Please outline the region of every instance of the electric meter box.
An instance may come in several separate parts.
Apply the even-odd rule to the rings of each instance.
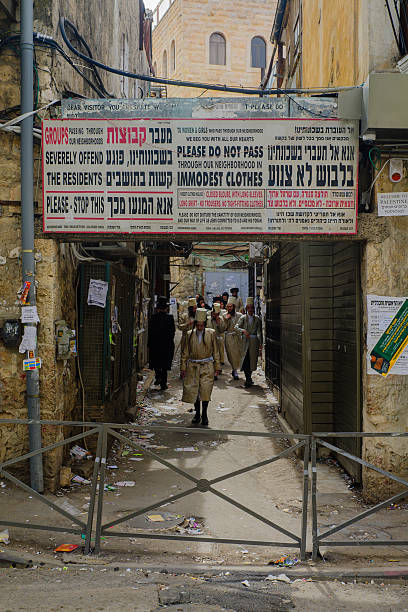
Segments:
[[[76,355],[76,343],[75,339],[76,335],[75,330],[72,330],[67,324],[65,320],[59,320],[55,322],[56,354],[57,360],[64,360],[72,358]]]

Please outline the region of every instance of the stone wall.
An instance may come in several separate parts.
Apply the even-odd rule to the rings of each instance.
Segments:
[[[40,374],[40,394],[41,414],[43,419],[82,419],[82,413],[76,363],[75,359],[56,361],[54,321],[64,319],[73,330],[76,326],[76,264],[71,255],[69,245],[60,243],[39,232],[35,241],[37,293],[38,310],[40,321],[38,328],[38,352],[42,359]],[[122,0],[89,0],[85,3],[69,0],[42,0],[34,5],[34,30],[50,35],[65,47],[58,28],[59,13],[73,22],[89,45],[95,58],[113,66],[147,73],[146,53],[139,51],[139,3]],[[18,318],[20,314],[16,293],[21,285],[20,136],[0,131],[0,308],[0,318]],[[58,98],[67,90],[89,97],[97,96],[78,74],[57,53],[35,47],[39,80],[38,107]],[[0,417],[5,418],[27,418],[25,379],[22,364],[23,356],[15,349],[8,349],[0,341]],[[8,119],[19,114],[20,96],[20,80],[19,59],[13,50],[5,49],[0,56],[0,110],[10,109],[4,116]],[[29,448],[26,426],[0,428],[0,461],[23,454]],[[117,97],[141,97],[139,86],[146,90],[140,81],[128,84],[121,77],[101,71],[101,76],[107,90]],[[46,488],[53,490],[58,486],[59,468],[67,451],[61,448],[44,455],[44,479]],[[39,141],[35,139],[34,158],[34,192],[36,225],[40,225],[42,201],[41,180],[41,165]],[[41,436],[45,444],[61,439],[71,433],[58,427],[44,426]],[[10,23],[0,11],[0,31],[19,31],[20,23]],[[15,470],[22,477],[28,478],[28,464],[19,464]],[[55,116],[58,111],[54,109],[40,116]],[[85,68],[86,75],[90,75],[89,69]],[[36,124],[41,125],[37,117]]]
[[[185,258],[170,258],[170,267],[171,283],[178,283],[171,293],[171,297],[176,297],[179,302],[183,302],[189,297],[195,297],[196,294],[200,294],[203,290],[203,277],[204,271],[197,258],[190,257],[186,260]]]
[[[383,217],[382,221],[386,230],[379,241],[375,235],[367,240],[364,259],[362,263],[362,291],[364,307],[364,335],[366,339],[367,317],[366,295],[370,294],[401,297],[408,296],[408,217]],[[364,360],[363,367],[363,431],[372,432],[408,432],[408,376],[390,374],[386,377],[366,374],[366,365]],[[380,438],[374,439],[366,438],[363,445],[363,457],[368,461],[403,478],[408,479],[408,438]],[[384,478],[371,470],[364,470],[363,475],[365,498],[374,501],[401,490],[401,485]],[[394,184],[390,181],[387,166],[376,182],[376,192],[393,192],[408,191],[408,163],[404,162],[404,178],[400,183]],[[378,211],[376,203],[374,214]],[[365,346],[366,351],[372,348]]]
[[[276,0],[225,0],[221,2],[214,0],[175,0],[153,32],[153,60],[156,64],[158,75],[163,76],[163,54],[166,50],[168,63],[170,66],[171,44],[175,40],[176,52],[176,70],[168,70],[168,78],[207,83],[217,83],[258,88],[262,77],[260,69],[251,67],[251,41],[254,36],[261,36],[267,44],[267,67],[271,56],[272,46],[269,39],[276,8]],[[226,40],[226,66],[213,65],[209,63],[209,43],[210,35],[215,32],[222,33]],[[168,97],[223,96],[222,92],[216,93],[199,89],[169,86]],[[228,93],[228,97],[235,95]]]

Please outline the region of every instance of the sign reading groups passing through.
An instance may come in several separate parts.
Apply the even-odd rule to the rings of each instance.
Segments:
[[[256,234],[351,234],[356,232],[357,192],[358,129],[353,121],[292,119],[176,119],[168,120],[146,119],[69,119],[43,121],[43,187],[44,231],[53,233]]]

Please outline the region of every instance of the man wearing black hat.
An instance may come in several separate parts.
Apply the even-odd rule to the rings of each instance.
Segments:
[[[221,305],[224,310],[226,310],[227,302],[228,304],[229,295],[227,291],[226,291],[222,293],[221,300]]]
[[[167,389],[167,371],[171,369],[174,352],[174,345],[175,325],[173,316],[167,313],[168,305],[168,300],[164,297],[157,298],[156,312],[151,318],[149,322],[148,335],[149,361],[150,369],[154,369],[156,378],[155,384],[160,386],[161,390]]]

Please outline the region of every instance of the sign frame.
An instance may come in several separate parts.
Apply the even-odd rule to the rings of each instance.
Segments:
[[[179,235],[192,236],[203,234],[207,237],[224,235],[229,236],[306,236],[322,236],[326,237],[345,236],[355,236],[357,232],[358,204],[358,126],[355,120],[343,120],[335,117],[321,118],[289,117],[235,118],[228,117],[222,118],[177,117],[167,118],[144,117],[108,118],[93,117],[87,118],[78,118],[43,120],[42,141],[43,216],[43,232],[47,235],[85,235],[99,237],[123,235],[130,236],[154,235],[166,240],[166,237]],[[102,122],[106,123],[135,122],[151,122],[166,123],[171,122],[175,124],[183,121],[196,123],[209,122],[243,122],[247,123],[272,122],[291,122],[295,124],[312,124],[319,123],[323,125],[327,123],[335,123],[352,125],[354,129],[354,185],[348,189],[354,191],[353,226],[349,231],[279,231],[269,230],[265,225],[255,231],[251,231],[239,229],[203,232],[201,227],[195,227],[188,231],[178,231],[177,225],[165,231],[140,229],[131,231],[120,229],[115,230],[109,229],[94,229],[90,230],[77,228],[73,229],[52,229],[46,227],[46,202],[44,151],[44,124],[81,122]],[[264,185],[260,188],[265,192],[265,201],[268,188]],[[317,187],[311,187],[310,191],[318,191]],[[347,190],[343,186],[337,190]],[[174,193],[178,187],[174,185]],[[92,193],[91,189],[85,193]],[[267,210],[266,203],[264,207]]]

